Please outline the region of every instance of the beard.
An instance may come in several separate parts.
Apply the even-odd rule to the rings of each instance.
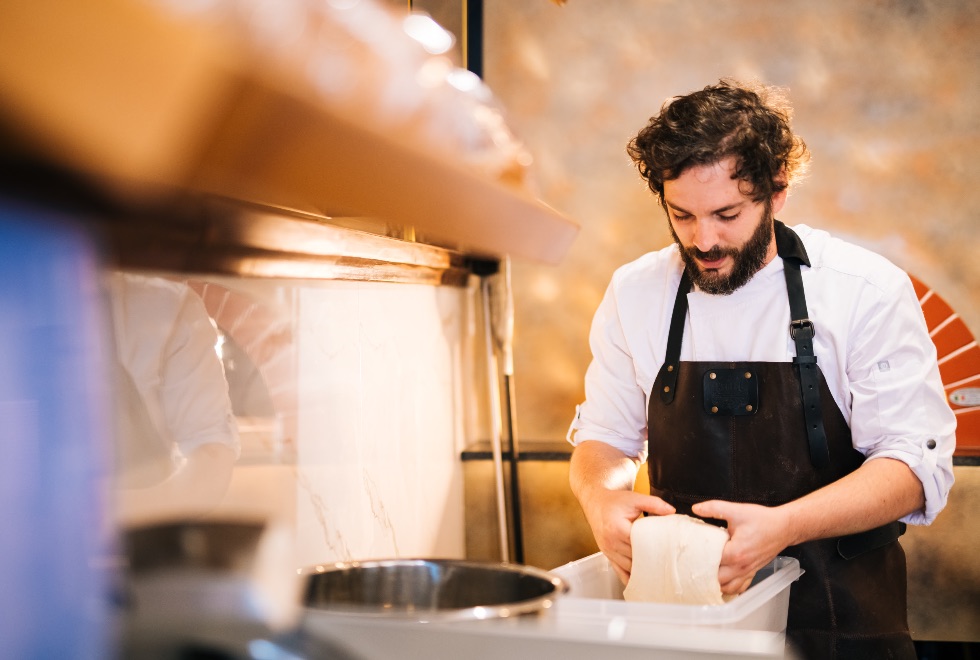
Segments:
[[[695,247],[685,248],[681,243],[669,221],[668,225],[673,239],[677,244],[689,278],[701,290],[710,294],[729,295],[747,283],[764,265],[773,237],[773,217],[770,205],[766,203],[762,219],[752,235],[741,248],[722,248],[716,245],[705,253]],[[695,260],[695,257],[705,261],[714,261],[725,256],[732,256],[733,263],[731,271],[727,276],[723,276],[715,269],[703,270]]]

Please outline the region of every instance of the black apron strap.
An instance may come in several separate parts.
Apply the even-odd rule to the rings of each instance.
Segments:
[[[684,327],[687,314],[687,295],[691,289],[691,281],[685,269],[681,278],[675,299],[669,331],[663,374],[663,385],[660,396],[662,402],[668,404],[673,401],[675,393]]]
[[[793,361],[799,368],[801,393],[811,461],[816,468],[829,467],[829,450],[821,412],[819,378],[813,346],[814,327],[808,315],[800,268],[801,264],[809,266],[809,260],[802,242],[796,234],[776,219],[775,228],[777,252],[784,262],[784,270],[791,316],[790,333],[796,344],[796,356]],[[687,295],[691,289],[691,281],[685,269],[682,275],[675,299],[669,331],[664,366],[664,380],[659,395],[662,402],[668,404],[674,400],[683,334],[687,311]]]
[[[777,252],[784,262],[784,272],[791,315],[790,332],[796,346],[796,357],[792,360],[799,367],[801,394],[811,461],[816,468],[824,468],[830,465],[828,444],[823,422],[820,401],[819,377],[816,357],[813,350],[814,326],[808,315],[801,273],[801,264],[810,265],[805,250],[797,235],[776,220]]]
[[[829,466],[829,450],[821,412],[819,389],[819,377],[812,345],[815,329],[808,315],[800,268],[804,265],[810,266],[808,256],[799,237],[779,221],[775,221],[777,252],[784,261],[784,269],[791,315],[790,333],[795,342],[797,355],[794,361],[799,367],[801,392],[811,460],[816,469]],[[906,530],[905,523],[895,521],[873,529],[840,538],[837,544],[838,553],[845,559],[851,559],[871,550],[883,547],[898,539]]]

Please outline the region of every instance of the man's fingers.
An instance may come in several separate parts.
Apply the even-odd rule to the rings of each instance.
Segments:
[[[612,567],[625,585],[628,580],[631,569],[631,557],[613,553],[604,553],[609,561]]]
[[[711,518],[721,520],[729,520],[729,515],[731,515],[730,508],[726,502],[715,500],[708,500],[708,501],[697,503],[692,506],[692,512],[698,516],[704,518]]]
[[[654,515],[667,515],[675,513],[676,509],[671,505],[658,497],[652,496],[643,498],[638,507],[642,513],[643,512]]]
[[[754,577],[754,573],[747,576],[741,576],[731,580],[721,585],[721,589],[723,593],[734,595],[740,594],[747,590],[750,586]]]
[[[620,580],[624,586],[628,584],[630,576],[630,573],[625,571],[616,564],[612,564],[612,566]]]

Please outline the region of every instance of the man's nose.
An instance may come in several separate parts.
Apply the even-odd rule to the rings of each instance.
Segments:
[[[710,220],[702,219],[697,219],[694,224],[693,245],[702,252],[706,252],[717,245],[717,233]]]

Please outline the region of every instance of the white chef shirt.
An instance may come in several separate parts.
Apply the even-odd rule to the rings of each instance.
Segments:
[[[936,360],[936,351],[908,275],[881,256],[801,224],[793,228],[803,241],[812,267],[801,268],[809,316],[815,325],[814,352],[834,399],[851,429],[854,447],[869,459],[887,457],[904,461],[923,483],[926,508],[902,519],[911,524],[929,524],[944,507],[953,481],[952,464],[956,422],[945,396]],[[643,462],[647,455],[647,401],[664,358],[673,304],[683,267],[676,245],[643,256],[617,269],[593,320],[590,337],[593,359],[585,375],[585,401],[578,407],[567,438],[574,445],[586,440],[600,440]],[[694,289],[690,294],[680,359],[687,361],[792,361],[796,348],[789,332],[790,315],[782,259],[777,257],[732,295],[712,295]]]
[[[203,445],[213,443],[225,445],[239,455],[240,439],[230,400],[223,366],[215,351],[217,333],[201,299],[186,283],[131,273],[113,272],[107,278],[111,307],[116,354],[122,370],[119,395],[123,449],[122,456],[138,460],[170,461],[169,455],[176,449],[178,462]]]

